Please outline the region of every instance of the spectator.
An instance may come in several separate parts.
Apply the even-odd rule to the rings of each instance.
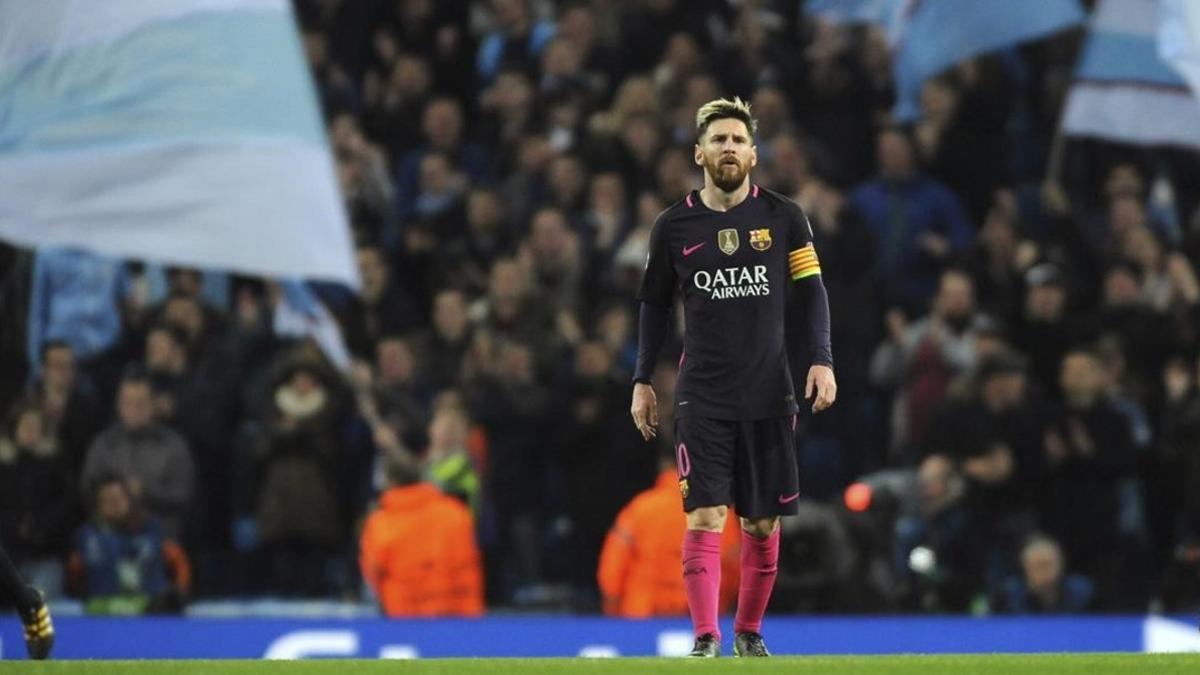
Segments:
[[[687,524],[679,504],[679,483],[673,454],[664,454],[659,463],[660,472],[654,486],[635,496],[620,512],[608,533],[599,557],[598,577],[605,614],[628,618],[686,615],[688,610],[682,578],[672,563],[679,557]],[[739,563],[740,529],[739,520],[730,512],[722,539],[720,608],[723,613],[731,608],[736,597],[739,580]]]
[[[462,172],[473,182],[481,181],[489,172],[489,155],[482,147],[463,138],[463,114],[461,105],[454,99],[446,97],[432,99],[425,107],[422,114],[422,129],[425,143],[402,157],[399,164],[395,191],[397,214],[403,223],[411,219],[420,187],[423,160],[429,153],[438,153],[444,156],[453,172]]]
[[[93,518],[78,531],[69,564],[70,577],[74,587],[84,602],[85,611],[90,614],[125,615],[148,613],[180,613],[191,586],[191,566],[186,554],[167,532],[159,518],[142,510],[128,480],[117,475],[106,475],[96,479],[90,501]]]
[[[1122,596],[1119,588],[1122,559],[1114,553],[1119,552],[1118,527],[1118,483],[1133,471],[1135,459],[1128,420],[1112,408],[1105,396],[1106,378],[1101,361],[1094,353],[1077,349],[1065,355],[1060,373],[1063,406],[1048,422],[1044,432],[1043,449],[1046,472],[1042,490],[1040,511],[1045,529],[1061,542],[1069,565],[1084,572],[1097,582],[1098,600],[1103,606],[1117,607],[1125,606],[1130,601]],[[1097,556],[1096,551],[1109,551],[1111,555]]]
[[[105,424],[106,415],[102,413],[98,395],[91,383],[78,369],[74,351],[67,341],[51,340],[44,343],[41,352],[40,376],[34,386],[35,395],[41,405],[43,432],[56,436],[63,457],[74,472],[81,466],[89,442]]]
[[[893,540],[893,572],[903,585],[901,593],[910,609],[963,611],[968,606],[976,589],[970,581],[974,571],[969,549],[970,519],[963,503],[965,483],[949,459],[940,455],[931,455],[922,462],[916,474],[915,493],[916,498],[896,522]]]
[[[79,518],[79,503],[72,465],[44,420],[40,407],[33,402],[20,403],[5,423],[0,439],[0,529],[4,534],[5,549],[29,581],[52,599],[61,595],[63,572],[62,561],[69,548],[72,531]]]
[[[1076,614],[1089,610],[1092,604],[1094,593],[1092,582],[1082,575],[1065,573],[1065,566],[1061,549],[1055,540],[1042,536],[1034,536],[1024,546],[1020,553],[1022,573],[1021,577],[1012,577],[1006,580],[1002,592],[995,600],[993,610],[999,613],[1032,614],[1049,614],[1053,613]]]
[[[169,535],[178,536],[193,505],[194,493],[194,463],[185,439],[176,431],[156,421],[153,388],[150,379],[141,371],[131,370],[122,380],[118,390],[117,403],[118,422],[101,433],[90,445],[82,470],[81,481],[82,495],[95,495],[99,479],[115,474],[126,477],[129,491],[134,498],[163,520],[163,528]]]
[[[270,581],[274,591],[287,595],[321,595],[329,589],[328,558],[343,540],[345,530],[337,480],[345,458],[335,437],[334,425],[339,404],[323,369],[311,360],[299,356],[284,364],[272,393],[272,405],[265,420],[265,431],[257,446],[258,476],[256,520],[259,538],[269,559]]]
[[[504,66],[518,68],[531,75],[537,71],[536,65],[540,54],[555,34],[555,24],[538,20],[534,17],[528,0],[491,0],[489,4],[495,28],[484,37],[480,44],[476,62],[476,75],[481,83],[488,84]]]
[[[458,500],[441,494],[433,484],[419,482],[420,471],[416,460],[401,453],[390,453],[385,462],[388,490],[381,496],[379,508],[367,518],[361,538],[360,563],[364,580],[376,595],[384,613],[390,617],[479,616],[484,612],[480,556],[475,542],[473,520],[469,509]]]
[[[1024,281],[1026,289],[1021,314],[1012,326],[1012,339],[1014,346],[1030,358],[1030,375],[1045,392],[1053,391],[1057,388],[1058,376],[1058,365],[1075,338],[1075,334],[1078,330],[1069,317],[1069,295],[1065,279],[1060,269],[1052,263],[1042,263],[1031,268],[1025,275]]]
[[[460,291],[446,290],[437,294],[434,299],[433,324],[431,328],[421,332],[414,340],[414,351],[420,364],[419,379],[429,394],[457,385],[460,378],[461,365],[471,341],[471,337],[465,297]]]
[[[923,436],[930,413],[946,394],[952,377],[973,368],[977,360],[976,337],[988,319],[975,310],[972,281],[965,273],[952,269],[942,275],[939,288],[928,316],[910,325],[901,310],[891,309],[886,316],[888,338],[876,351],[871,362],[871,379],[876,386],[899,388],[892,419],[894,441],[901,448],[906,448]]]
[[[414,288],[395,279],[383,249],[373,244],[364,244],[357,248],[357,259],[362,285],[360,297],[346,312],[342,319],[349,349],[356,355],[363,357],[373,354],[375,344],[383,335],[403,333],[419,325],[421,315],[415,303],[403,287]]]
[[[470,507],[474,512],[478,507],[479,479],[467,446],[470,429],[469,421],[464,410],[456,405],[443,405],[432,416],[429,426],[429,445],[423,458],[425,478],[448,496],[454,497]]]
[[[968,248],[972,239],[972,232],[960,202],[945,186],[919,173],[910,137],[898,129],[886,129],[876,138],[880,177],[857,187],[850,196],[851,204],[864,218],[875,237],[875,274],[885,300],[900,307],[910,315],[923,311],[936,286],[939,274]]]

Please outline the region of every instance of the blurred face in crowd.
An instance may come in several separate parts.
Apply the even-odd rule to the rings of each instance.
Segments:
[[[677,148],[670,148],[660,155],[656,168],[656,175],[659,191],[668,199],[672,201],[681,198],[690,191],[692,178],[690,172],[687,158],[683,151]]]
[[[530,349],[525,345],[517,343],[507,343],[500,348],[500,370],[503,375],[513,381],[522,383],[531,381],[533,377],[533,363]]]
[[[580,197],[586,184],[587,176],[581,162],[575,156],[565,155],[555,158],[551,163],[548,177],[552,191],[561,204],[570,204]]]
[[[407,343],[399,338],[391,337],[380,340],[376,347],[376,363],[379,381],[384,384],[401,383],[411,382],[414,372],[414,357]]]
[[[405,99],[413,99],[421,97],[429,91],[431,80],[429,65],[424,59],[405,53],[397,58],[392,69],[389,86],[393,94]]]
[[[64,344],[47,347],[44,353],[42,366],[43,370],[43,381],[50,390],[64,392],[70,389],[73,385],[75,373],[75,360],[72,348]]]
[[[630,312],[621,306],[615,306],[610,308],[601,315],[597,323],[597,334],[599,338],[608,348],[614,352],[624,347],[630,336],[632,329],[632,320]]]
[[[450,99],[436,99],[426,106],[423,118],[423,130],[430,143],[434,148],[445,151],[451,151],[457,147],[460,137],[462,125],[462,115],[457,103]]]
[[[935,78],[928,81],[921,90],[921,105],[925,119],[939,121],[947,121],[953,114],[958,102],[958,93],[947,81]]]
[[[590,201],[593,209],[600,212],[620,212],[625,210],[625,192],[624,185],[619,174],[611,172],[606,172],[594,175],[590,187]]]
[[[531,225],[530,243],[536,263],[556,264],[565,261],[571,244],[571,235],[567,227],[562,213],[556,209],[543,209],[534,215]]]
[[[1019,371],[994,373],[984,381],[982,388],[982,396],[988,407],[994,411],[1000,411],[1009,410],[1019,405],[1024,394],[1025,386],[1025,375]]]
[[[546,45],[542,55],[542,72],[546,77],[570,78],[578,74],[580,68],[581,58],[577,47],[563,38],[556,38]]]
[[[699,68],[701,61],[699,49],[694,39],[688,33],[675,33],[669,40],[663,60],[672,70],[676,77],[684,76],[693,72]]]
[[[494,85],[487,91],[487,100],[503,114],[511,115],[529,110],[534,100],[534,90],[527,77],[523,72],[516,70],[506,70],[498,73]]]
[[[362,293],[365,299],[372,301],[379,299],[385,290],[388,279],[388,269],[381,249],[374,247],[360,247],[357,252],[357,259],[362,285]]]
[[[527,0],[492,0],[491,4],[496,24],[506,32],[511,33],[523,31],[528,23],[528,9],[526,5]]]
[[[973,311],[974,298],[973,282],[966,274],[955,271],[943,273],[937,295],[934,300],[934,312],[943,319],[950,322],[962,322],[968,319]]]
[[[574,5],[561,14],[558,23],[558,32],[566,40],[573,44],[577,45],[582,49],[587,49],[593,43],[595,36],[595,19],[590,8],[585,5]]]
[[[168,273],[168,281],[171,292],[197,297],[201,296],[203,281],[202,274],[198,270],[190,268],[172,268]]]
[[[463,448],[466,444],[469,432],[469,427],[466,418],[460,409],[452,406],[443,406],[434,413],[429,429],[430,446],[432,451],[442,451]]]
[[[156,327],[147,334],[145,348],[145,366],[153,372],[177,373],[182,370],[185,364],[184,345],[178,341],[175,334],[163,327]]]
[[[1148,220],[1144,206],[1140,200],[1134,197],[1122,196],[1111,201],[1109,213],[1113,236],[1120,237],[1129,232],[1137,229],[1144,228],[1148,225]]]
[[[999,209],[992,209],[987,215],[980,233],[981,241],[988,251],[1000,256],[1009,256],[1017,246],[1017,236],[1014,224],[1009,216]]]
[[[770,139],[787,125],[790,114],[789,107],[785,96],[778,88],[771,86],[764,86],[755,91],[752,101],[752,108],[758,123],[758,131],[760,138]]]
[[[196,298],[188,296],[177,296],[169,299],[165,305],[163,317],[166,322],[182,329],[189,339],[194,343],[205,333],[205,316],[202,308]]]
[[[652,116],[657,115],[659,108],[659,101],[656,87],[651,78],[644,76],[635,76],[627,79],[622,83],[618,90],[613,108],[622,122],[628,122],[632,117],[644,115]]]
[[[423,194],[437,195],[451,191],[452,187],[453,170],[446,156],[440,153],[428,153],[421,160],[419,170],[419,181],[420,189]]]
[[[695,148],[695,162],[704,168],[706,174],[718,188],[726,192],[734,192],[747,180],[750,171],[757,163],[757,151],[746,125],[742,120],[731,118],[713,120],[708,126]]]
[[[913,149],[910,142],[903,134],[895,130],[886,130],[879,135],[877,143],[877,160],[883,177],[888,180],[906,180],[914,174],[914,166]]]
[[[1076,409],[1090,408],[1102,393],[1107,379],[1101,363],[1094,355],[1082,352],[1072,352],[1065,357],[1062,363],[1060,374],[1060,384],[1069,407]]]
[[[1125,244],[1124,248],[1127,254],[1141,269],[1145,273],[1157,271],[1160,267],[1163,259],[1163,249],[1161,244],[1152,232],[1146,227],[1139,227],[1128,232],[1125,238]]]
[[[1104,304],[1109,307],[1120,308],[1134,306],[1139,302],[1140,292],[1140,282],[1130,270],[1123,267],[1115,267],[1105,275],[1104,284]]]
[[[476,189],[471,192],[467,201],[467,217],[470,230],[477,235],[491,233],[498,230],[502,215],[502,206],[496,193],[489,190]]]
[[[950,482],[953,475],[953,467],[948,459],[940,455],[931,455],[923,461],[918,471],[919,497],[923,504],[934,505],[944,502],[950,496]]]
[[[1140,173],[1134,165],[1124,163],[1114,166],[1107,176],[1105,183],[1105,192],[1110,201],[1119,197],[1130,197],[1140,202],[1144,189],[1144,184]]]
[[[439,293],[435,298],[433,312],[433,324],[438,335],[449,342],[458,342],[464,337],[467,328],[468,318],[465,298],[460,291],[448,290]]]
[[[576,374],[580,377],[586,379],[597,379],[602,378],[610,371],[612,360],[611,354],[605,346],[598,342],[587,342],[579,346],[576,354],[575,365]]]
[[[97,515],[100,520],[110,525],[118,525],[127,518],[132,508],[131,499],[128,488],[120,481],[108,481],[99,486],[97,491],[96,504]]]
[[[126,431],[138,431],[148,427],[152,424],[154,417],[153,393],[148,382],[135,380],[123,382],[120,386],[118,394],[118,415],[121,423]]]
[[[13,439],[18,447],[25,448],[34,448],[41,444],[43,437],[43,426],[41,414],[36,409],[30,408],[22,412],[16,422]]]
[[[493,303],[500,305],[517,305],[526,292],[526,277],[519,264],[514,259],[501,259],[494,263],[490,272],[489,285],[489,297]]]
[[[1040,540],[1027,545],[1021,553],[1021,562],[1025,579],[1028,586],[1033,593],[1040,595],[1047,595],[1056,591],[1063,575],[1063,563],[1061,551],[1057,545],[1047,540]]]
[[[652,119],[644,115],[640,115],[627,120],[621,130],[622,141],[630,153],[642,163],[647,163],[653,160],[658,150],[660,139],[659,129]]]
[[[1028,316],[1040,321],[1057,321],[1062,317],[1066,302],[1066,291],[1059,283],[1044,283],[1028,287],[1026,298],[1026,312]]]

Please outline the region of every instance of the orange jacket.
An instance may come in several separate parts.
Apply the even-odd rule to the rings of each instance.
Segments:
[[[483,613],[483,587],[480,557],[476,542],[472,517],[468,508],[458,500],[443,494],[432,484],[421,483],[409,486],[391,488],[381,496],[379,508],[367,518],[361,538],[360,563],[364,577],[379,599],[387,616],[477,616]]]
[[[688,610],[681,567],[682,543],[686,528],[686,515],[682,512],[679,482],[674,469],[661,473],[654,487],[639,494],[621,511],[604,544],[599,562],[598,579],[604,602],[605,613],[624,617],[640,617],[687,614]],[[736,515],[730,509],[722,541],[722,567],[720,602],[723,611],[729,607],[736,596],[739,578],[740,529]]]

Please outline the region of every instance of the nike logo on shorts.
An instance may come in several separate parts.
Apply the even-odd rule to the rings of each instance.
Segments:
[[[694,252],[705,245],[706,242],[702,242],[691,246],[685,246],[682,251],[684,257],[690,256]]]
[[[796,500],[800,495],[799,491],[787,497],[781,495],[778,498],[778,502],[781,504],[786,504]]]

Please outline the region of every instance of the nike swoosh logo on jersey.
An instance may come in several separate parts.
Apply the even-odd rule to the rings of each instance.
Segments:
[[[682,251],[684,257],[690,256],[694,252],[705,245],[706,242],[702,242],[691,246],[685,246]]]
[[[800,495],[799,491],[790,496],[786,497],[782,496],[782,495],[778,497],[778,502],[781,504],[786,504],[796,500]]]

